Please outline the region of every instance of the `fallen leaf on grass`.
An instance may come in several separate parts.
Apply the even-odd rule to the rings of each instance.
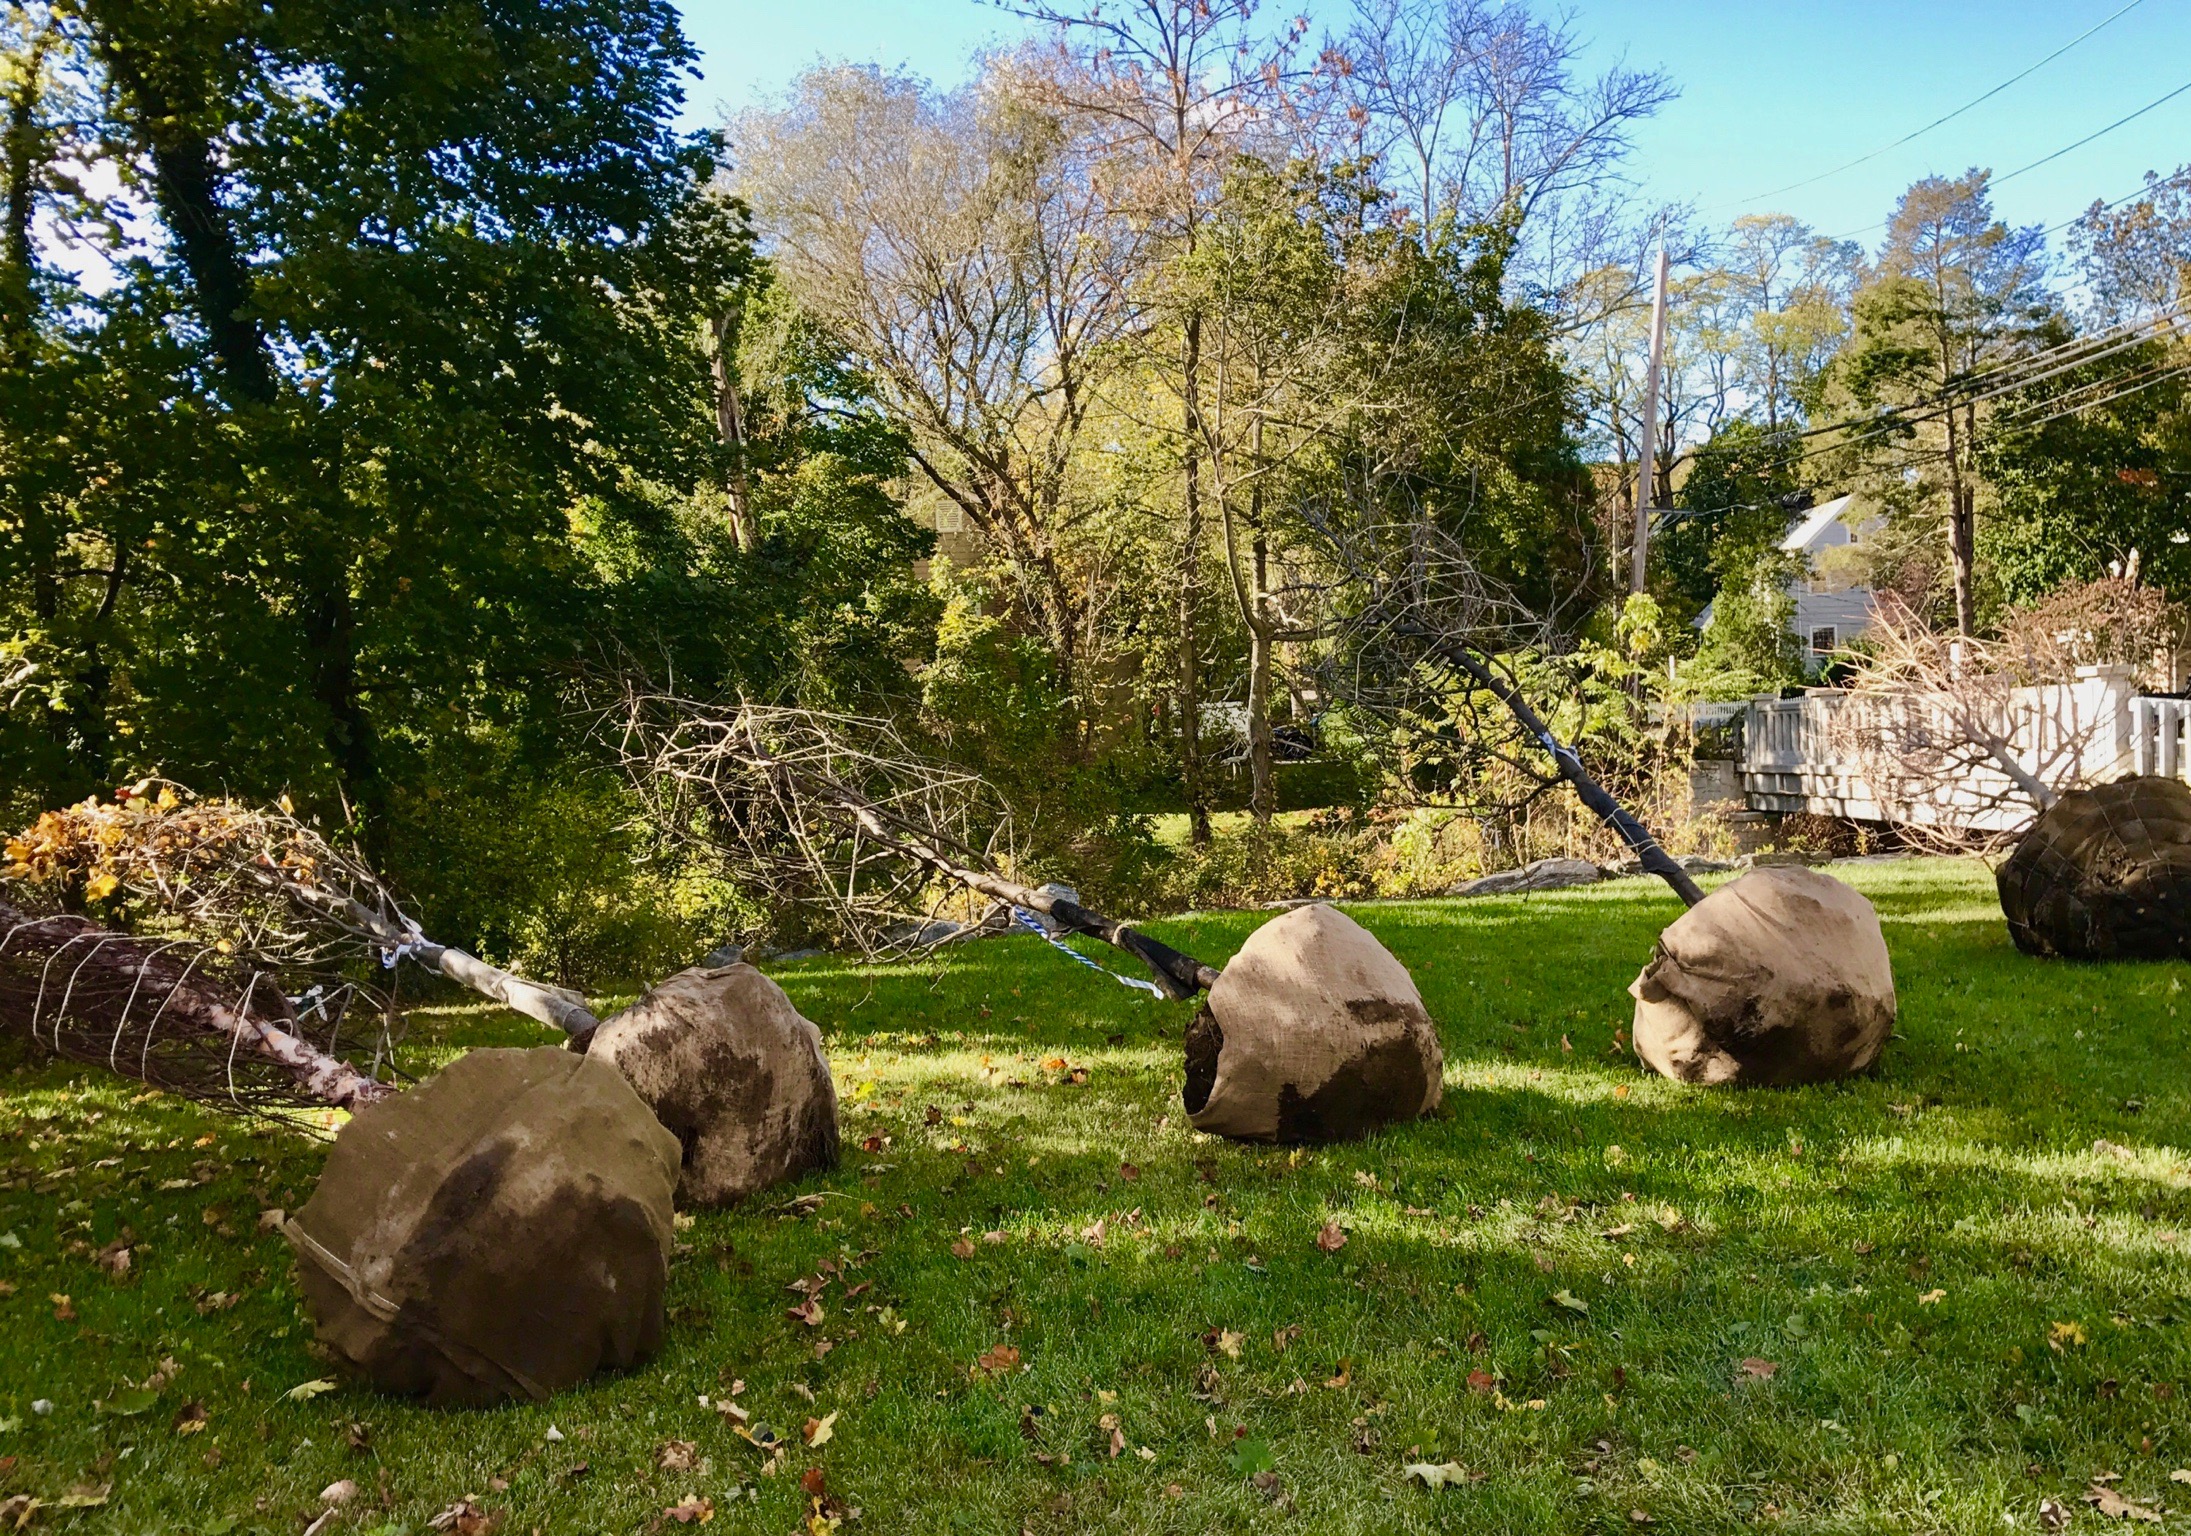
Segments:
[[[695,1442],[671,1439],[657,1447],[654,1457],[655,1464],[660,1470],[676,1472],[694,1471],[700,1462]]]
[[[77,1321],[77,1315],[69,1295],[61,1293],[53,1293],[49,1296],[55,1320],[66,1323]]]
[[[1572,1291],[1564,1288],[1547,1298],[1548,1302],[1579,1314],[1586,1314],[1589,1309],[1587,1302],[1575,1296]]]
[[[1469,1372],[1465,1382],[1471,1391],[1487,1394],[1493,1391],[1496,1385],[1496,1378],[1490,1373],[1479,1368]]]
[[[1021,1354],[1017,1347],[1009,1344],[997,1344],[976,1358],[975,1369],[977,1373],[1002,1374],[1014,1369],[1020,1364]]]
[[[65,1494],[54,1501],[54,1507],[65,1509],[95,1508],[106,1504],[112,1484],[76,1484]]]
[[[974,1255],[975,1249],[973,1243],[963,1236],[954,1241],[950,1246],[950,1251],[953,1256],[962,1260],[969,1259]]]
[[[826,1443],[833,1438],[834,1424],[839,1414],[834,1411],[818,1419],[810,1418],[803,1425],[802,1433],[805,1444],[810,1447],[816,1447]]]
[[[1320,1229],[1315,1240],[1317,1248],[1326,1253],[1333,1253],[1344,1247],[1349,1240],[1336,1221],[1327,1221]]]
[[[194,1401],[187,1404],[178,1412],[173,1421],[173,1432],[178,1435],[188,1435],[202,1432],[206,1427],[209,1417],[208,1411],[202,1403]]]
[[[1944,1299],[1947,1294],[1945,1290],[1936,1288],[1919,1296],[1918,1301],[1921,1306],[1927,1306],[1935,1304]]]
[[[1654,1517],[1646,1511],[1639,1509],[1633,1509],[1629,1511],[1628,1517],[1631,1523],[1641,1525],[1655,1523]]]
[[[2181,1484],[2191,1484],[2191,1469],[2177,1469],[2170,1472],[2169,1481]]]
[[[346,1503],[355,1498],[361,1490],[354,1480],[345,1478],[329,1485],[321,1491],[320,1499],[323,1504],[338,1505]]]
[[[706,1523],[712,1520],[715,1512],[712,1500],[706,1497],[688,1494],[675,1505],[667,1507],[662,1512],[664,1516],[681,1524]]]
[[[1205,1344],[1214,1352],[1223,1353],[1228,1359],[1240,1360],[1245,1336],[1242,1332],[1226,1329],[1214,1331],[1211,1335],[1205,1335]]]
[[[1462,1486],[1473,1479],[1467,1469],[1457,1462],[1448,1461],[1436,1464],[1421,1462],[1407,1464],[1403,1468],[1403,1480],[1416,1479],[1432,1490],[1450,1486]]]
[[[2093,1482],[2084,1496],[2084,1501],[2094,1505],[2102,1516],[2117,1519],[2125,1519],[2157,1524],[2162,1522],[2163,1516],[2152,1508],[2135,1503],[2100,1482]]]
[[[1227,1464],[1238,1476],[1251,1477],[1275,1471],[1275,1459],[1267,1442],[1259,1438],[1242,1438],[1237,1440],[1233,1449],[1227,1457]]]
[[[107,1416],[133,1417],[143,1414],[156,1404],[158,1395],[154,1390],[128,1389],[115,1393],[107,1399],[94,1405],[97,1412]]]
[[[43,1501],[24,1494],[16,1494],[0,1502],[0,1527],[10,1531],[19,1531],[25,1528],[43,1505]]]
[[[307,1381],[292,1388],[283,1395],[288,1401],[304,1402],[323,1394],[336,1390],[336,1383],[330,1379],[321,1378]]]
[[[1345,1389],[1351,1382],[1351,1358],[1343,1359],[1337,1373],[1323,1383],[1327,1389]]]
[[[2087,1331],[2076,1321],[2050,1323],[2048,1334],[2048,1341],[2051,1348],[2059,1353],[2069,1346],[2085,1346],[2089,1341]]]
[[[810,1297],[796,1307],[786,1309],[785,1315],[788,1320],[802,1322],[810,1327],[818,1327],[824,1322],[826,1314],[817,1298]]]
[[[1741,1369],[1744,1374],[1754,1379],[1765,1380],[1772,1378],[1779,1368],[1777,1363],[1758,1357],[1746,1357],[1741,1363]]]
[[[2069,1510],[2053,1499],[2042,1499],[2037,1512],[2037,1521],[2041,1530],[2049,1532],[2059,1532],[2067,1529],[2070,1518]]]

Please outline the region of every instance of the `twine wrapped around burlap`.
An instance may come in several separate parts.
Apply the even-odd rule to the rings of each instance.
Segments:
[[[1761,867],[1713,892],[1663,931],[1652,959],[1629,989],[1634,998],[1633,1047],[1646,1065],[1671,1079],[1704,1084],[1782,1085],[1828,1081],[1866,1070],[1877,1059],[1893,1028],[1897,1010],[1891,964],[1876,911],[1858,892],[1828,875],[1803,867]]]
[[[544,1399],[601,1369],[631,1366],[659,1347],[671,1244],[678,1146],[612,1064],[552,1047],[472,1051],[415,1088],[362,1109],[340,1133],[312,1197],[284,1227],[320,1338],[380,1389],[445,1405],[482,1405],[509,1398]]]
[[[588,1055],[615,1064],[684,1149],[678,1198],[685,1204],[724,1206],[778,1182],[835,1165],[838,1155],[837,1102],[819,1031],[798,1013],[779,986],[749,964],[694,968],[672,975],[596,1031]]]
[[[1997,888],[2013,941],[2026,954],[2082,959],[2191,959],[2191,784],[2148,775],[2066,793],[2039,817],[1997,872]]]
[[[1439,1106],[1444,1062],[1438,1034],[1405,967],[1362,927],[1327,904],[1295,909],[1258,929],[1227,964],[1187,1034],[1185,1106],[1195,1128],[1247,1141],[1322,1142],[1358,1137],[1386,1123],[1412,1119]]]

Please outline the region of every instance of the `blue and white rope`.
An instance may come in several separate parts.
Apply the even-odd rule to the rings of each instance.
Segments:
[[[1016,906],[1011,910],[1019,924],[1080,964],[1110,977],[1124,986],[1145,991],[1161,1000],[1165,995],[1162,988],[1151,982],[1111,971],[1094,960],[1067,945],[1062,938],[1042,925],[1033,914]]]

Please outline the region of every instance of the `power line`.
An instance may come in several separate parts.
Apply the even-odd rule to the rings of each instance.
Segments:
[[[1752,204],[1812,185],[1869,162],[1909,143],[1986,102],[2074,48],[2144,1],[2129,0],[2126,4],[2040,60],[1963,105],[1893,142],[1848,162],[1800,181],[1743,199],[1715,205],[1703,211],[1714,212],[1729,207]]]
[[[2003,184],[2085,146],[2141,117],[2191,90],[2190,80],[2164,95],[2083,138],[2003,175],[1988,178],[1989,189]],[[1891,219],[1829,237],[1838,240],[1850,239],[1888,227]]]

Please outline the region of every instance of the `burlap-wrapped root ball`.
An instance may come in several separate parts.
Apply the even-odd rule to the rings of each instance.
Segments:
[[[444,1404],[482,1405],[509,1398],[544,1399],[601,1369],[631,1366],[657,1349],[663,1326],[679,1146],[609,1063],[547,1048],[474,1050],[411,1091],[376,1102],[343,1127],[310,1200],[285,1226],[320,1338],[382,1390]]]
[[[1226,966],[1186,1036],[1185,1108],[1194,1127],[1237,1139],[1290,1142],[1325,1142],[1360,1136],[1386,1123],[1409,1120],[1438,1107],[1442,1094],[1443,1055],[1437,1032],[1405,967],[1366,930],[1329,905],[1298,908],[1260,927]]]
[[[798,1013],[779,986],[749,964],[692,968],[671,976],[597,1030],[587,1054],[616,1065],[682,1147],[681,1203],[724,1206],[783,1180],[836,1164],[839,1146],[836,1096],[817,1027]]]
[[[1997,888],[2013,941],[2026,954],[2082,959],[2191,959],[2191,785],[2169,778],[2133,777],[2086,790],[2069,791],[2039,817],[1997,872]]]
[[[1876,1061],[1893,1028],[1897,1008],[1891,966],[1877,913],[1865,898],[1843,883],[1808,867],[1770,867],[1756,870],[1710,894],[1664,930],[1652,959],[1629,989],[1636,1000],[1632,1040],[1640,1060],[1669,1079],[1702,1084],[1785,1085],[1833,1080],[1866,1070]]]

